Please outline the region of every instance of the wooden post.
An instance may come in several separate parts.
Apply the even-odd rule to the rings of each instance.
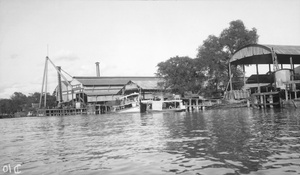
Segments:
[[[59,99],[58,100],[60,104],[63,100],[62,93],[62,88],[61,77],[59,73],[58,74],[58,91]],[[61,67],[59,66],[57,66],[57,69],[60,73],[61,71]]]
[[[257,77],[258,89],[258,93],[260,93],[260,89],[259,80],[259,75],[258,64],[256,64],[256,67]]]
[[[286,83],[285,88],[286,86],[285,91],[286,102],[287,100],[288,102],[288,90],[287,92],[288,86],[287,88],[288,85]]]
[[[273,85],[272,85],[272,81],[276,82],[274,80],[272,80],[272,77],[273,77],[271,73],[271,64],[269,64],[269,73],[270,73],[270,75],[269,75],[270,77],[269,77],[269,81],[270,81],[271,86],[273,87]],[[276,77],[274,76],[274,77]],[[271,88],[271,89],[273,89]],[[276,83],[275,83],[276,84]],[[272,91],[272,90],[271,91]]]
[[[295,88],[295,99],[299,98],[297,97],[297,93],[296,84],[294,84]]]
[[[243,75],[244,87],[246,83],[245,72],[245,65],[243,63]]]
[[[294,58],[290,57],[290,65],[292,70],[291,81],[293,81],[294,80],[295,72],[294,68],[293,59]],[[291,85],[291,89],[294,91],[295,99],[297,98],[296,85],[297,84],[292,83]]]
[[[68,85],[66,86],[67,94],[67,102],[69,102],[69,94]]]
[[[270,99],[270,103],[273,103],[274,99],[273,101],[273,95],[270,95],[269,97]],[[270,105],[270,108],[273,108],[273,105]]]
[[[294,58],[290,57],[290,66],[293,71],[293,59]]]
[[[256,64],[257,78],[258,88],[258,92],[260,95],[259,94],[260,98],[260,103],[263,103],[263,99],[264,100],[262,95],[260,94],[261,92],[260,84],[258,83],[260,83],[259,79],[259,75],[258,64]]]
[[[249,109],[250,105],[250,101],[251,100],[247,99],[247,106]]]
[[[265,110],[266,108],[266,95],[263,95],[263,100]]]
[[[230,91],[231,93],[233,89],[232,88],[232,80],[231,76],[232,78],[231,73],[231,65],[229,61],[229,77],[230,87]]]

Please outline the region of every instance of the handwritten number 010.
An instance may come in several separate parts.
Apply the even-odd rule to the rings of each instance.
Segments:
[[[6,172],[12,173],[12,169],[10,164],[6,165],[4,165],[2,170],[3,170],[4,173],[8,173]],[[13,169],[13,170],[15,174],[19,174],[22,172],[20,171],[19,170],[19,166],[20,168],[21,164],[17,164]]]

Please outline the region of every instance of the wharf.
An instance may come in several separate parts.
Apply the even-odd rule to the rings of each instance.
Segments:
[[[282,106],[282,100],[283,99],[279,98],[279,92],[277,91],[273,91],[275,92],[267,92],[255,93],[251,94],[251,105],[255,107],[256,106],[262,108],[267,108],[268,105],[271,109],[274,106]]]
[[[94,115],[105,114],[111,112],[112,106],[106,105],[87,105],[86,107],[76,108],[71,108],[53,109],[38,109],[37,112],[37,116],[58,116],[77,115]],[[117,107],[119,108],[117,109],[125,108],[125,105],[121,105]]]
[[[39,109],[37,112],[37,116],[58,116],[75,115],[81,115],[89,113],[87,112],[87,108],[83,108],[75,109],[77,108],[74,108],[70,109]]]
[[[183,104],[185,107],[187,111],[192,111],[196,110],[196,111],[200,110],[204,110],[206,107],[210,107],[214,105],[215,104],[220,104],[222,100],[218,99],[205,100],[197,98],[183,98],[182,101],[183,99]]]

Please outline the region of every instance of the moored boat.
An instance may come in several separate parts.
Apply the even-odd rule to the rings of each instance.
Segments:
[[[149,108],[150,109],[146,108],[150,111],[169,111],[178,112],[185,111],[186,109],[184,105],[183,104],[182,100],[165,100],[163,101],[151,101]]]
[[[130,107],[131,108],[125,108],[118,111],[116,112],[120,113],[124,113],[141,112],[179,112],[187,110],[183,104],[182,100],[168,100],[160,101],[146,100],[142,100],[139,105]],[[141,106],[145,106],[144,108]]]

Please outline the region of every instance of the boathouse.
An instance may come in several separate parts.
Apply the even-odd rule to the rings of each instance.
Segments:
[[[239,65],[243,67],[244,74],[245,76],[245,65],[256,65],[256,75],[252,75],[248,80],[244,79],[244,85],[251,84],[251,99],[262,107],[272,106],[277,104],[280,105],[283,100],[286,101],[293,99],[297,99],[299,97],[300,87],[300,79],[299,75],[295,71],[295,64],[300,64],[300,46],[272,45],[251,44],[243,47],[236,51],[232,56],[229,62],[229,66],[234,65]],[[259,73],[258,65],[269,65],[269,71],[264,74]],[[232,89],[232,81],[230,81],[230,89]],[[283,65],[288,65],[289,68],[284,67]],[[275,97],[276,102],[277,103],[273,102]]]

